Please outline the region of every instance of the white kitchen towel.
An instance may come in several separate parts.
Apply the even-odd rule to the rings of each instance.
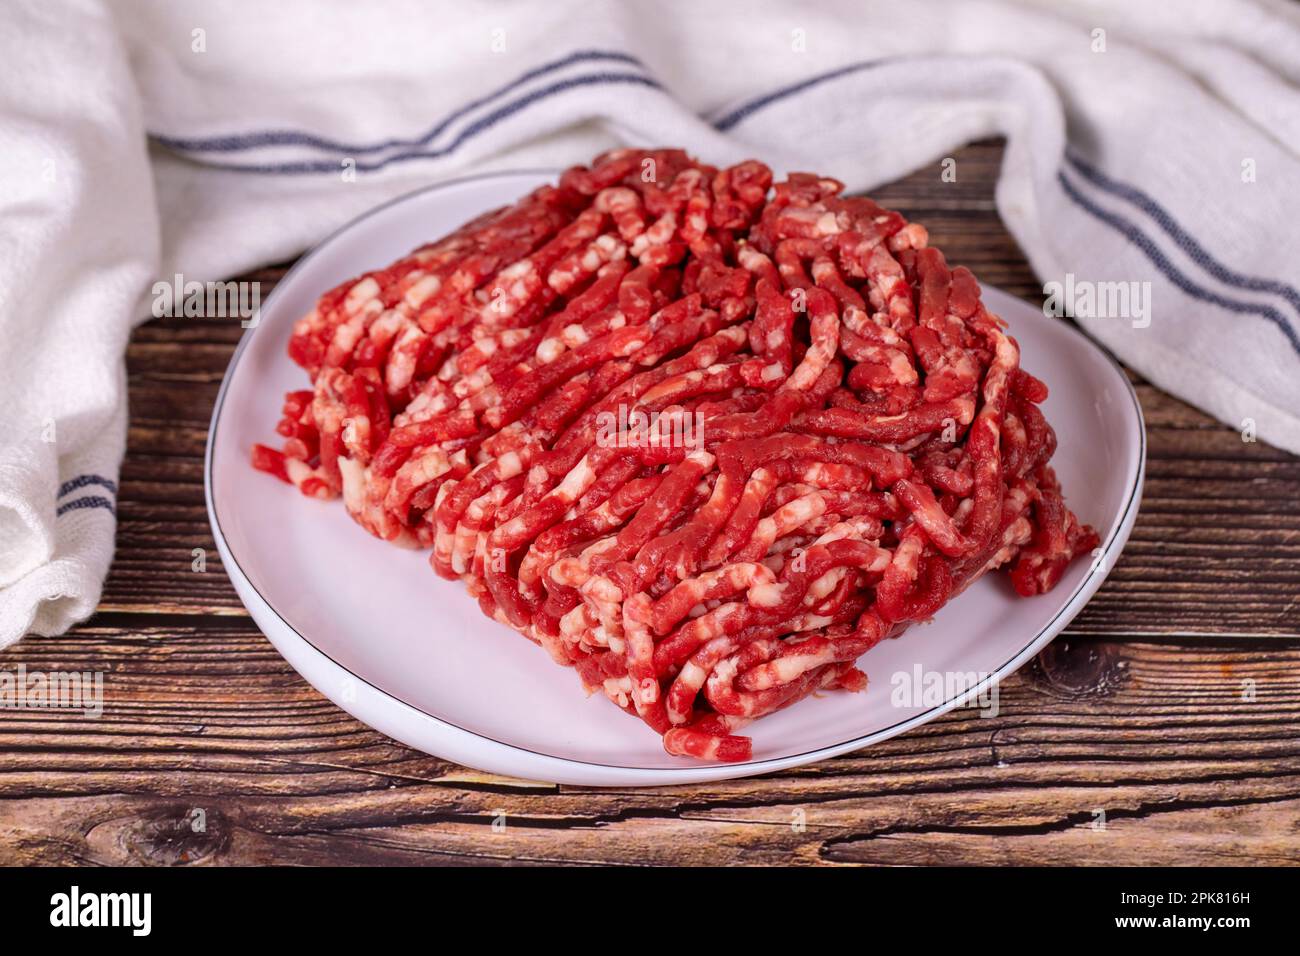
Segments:
[[[964,142],[997,135],[1008,141],[995,201],[1055,304],[1147,378],[1248,434],[1300,453],[1300,284],[1292,273],[1300,251],[1300,16],[1287,0],[1177,0],[1173,2],[983,0],[888,2],[486,2],[329,4],[300,0],[266,4],[9,0],[0,14],[0,144],[6,168],[0,183],[0,372],[0,646],[28,632],[56,633],[94,608],[109,557],[124,415],[120,354],[131,325],[148,317],[153,282],[218,280],[296,254],[372,204],[443,178],[503,168],[568,166],[616,145],[681,145],[716,165],[757,155],[778,169],[829,172],[861,191],[928,165],[937,197],[960,170],[948,158]]]
[[[55,634],[94,611],[112,554],[117,474],[125,441],[126,411],[123,354],[143,291],[158,271],[158,216],[139,100],[120,36],[107,12],[87,3],[68,10],[57,4],[19,3],[0,9],[0,647],[28,632]]]

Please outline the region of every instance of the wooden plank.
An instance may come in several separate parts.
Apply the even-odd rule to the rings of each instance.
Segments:
[[[903,863],[1296,862],[1294,827],[1300,823],[1300,641],[1222,641],[1207,647],[1068,636],[1001,688],[997,717],[965,709],[862,752],[762,778],[673,788],[602,790],[531,783],[476,773],[406,749],[343,714],[312,691],[246,622],[103,615],[104,622],[63,638],[27,641],[5,655],[7,666],[49,671],[71,662],[105,672],[106,710],[98,721],[71,714],[0,711],[0,862],[166,862],[180,852],[213,862],[379,863],[570,860],[607,863]],[[196,835],[182,824],[202,809],[208,830]]]

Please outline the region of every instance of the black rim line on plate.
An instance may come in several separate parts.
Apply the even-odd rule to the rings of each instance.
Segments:
[[[240,576],[282,624],[308,646],[345,673],[384,696],[436,722],[482,740],[548,760],[641,773],[697,774],[712,767],[740,770],[759,768],[804,758],[829,758],[832,751],[846,752],[867,746],[893,731],[902,732],[978,696],[985,688],[1009,675],[1006,669],[1056,624],[1086,588],[1092,574],[1086,575],[1055,615],[1031,639],[976,686],[929,709],[862,736],[791,755],[727,764],[708,764],[663,768],[635,767],[582,760],[533,750],[463,727],[451,720],[428,713],[425,709],[370,682],[321,649],[283,617],[242,568],[222,529],[213,494],[213,463],[215,456],[215,439],[226,394],[241,356],[260,326],[256,327],[247,330],[240,340],[225,373],[213,411],[205,457],[205,497],[211,519]],[[418,196],[468,182],[527,175],[557,175],[556,169],[521,169],[470,175],[435,183],[401,195],[372,208],[339,227],[301,256],[278,282],[266,300],[270,304],[280,288],[330,244],[368,218]],[[1138,419],[1139,453],[1128,499],[1102,550],[1107,557],[1136,503],[1143,483],[1147,444],[1144,418],[1137,395],[1125,372],[1108,350],[1063,321],[1060,327],[1103,355],[1123,383]],[[1070,621],[1083,609],[1083,604],[1070,615]]]

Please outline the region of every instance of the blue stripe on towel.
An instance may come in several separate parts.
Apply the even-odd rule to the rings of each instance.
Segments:
[[[394,138],[371,144],[348,143],[294,130],[267,130],[219,136],[191,138],[151,134],[151,138],[159,144],[179,152],[237,152],[271,146],[301,146],[350,154],[365,154],[401,147],[423,146],[430,142],[452,123],[472,111],[499,99],[527,82],[575,63],[594,61],[622,62],[638,67],[644,66],[635,56],[618,51],[580,50],[524,73],[505,85],[456,109],[421,136],[414,138]]]
[[[1287,339],[1295,353],[1300,357],[1300,338],[1281,313],[1269,306],[1229,299],[1210,291],[1195,283],[1173,265],[1153,240],[1129,220],[1118,214],[1102,208],[1082,194],[1061,169],[1058,173],[1058,180],[1066,193],[1077,205],[1127,238],[1145,254],[1163,275],[1190,297],[1237,313],[1258,315],[1277,326]]]
[[[746,118],[773,103],[843,76],[865,71],[890,62],[889,58],[856,63],[824,73],[770,92],[745,103],[713,122],[714,127],[721,131],[728,131]]]
[[[1284,297],[1300,315],[1300,291],[1280,281],[1250,276],[1237,272],[1219,261],[1179,224],[1167,210],[1148,194],[1133,186],[1114,179],[1077,157],[1067,153],[1066,159],[1082,176],[1099,188],[1132,204],[1148,215],[1194,262],[1215,278],[1226,284],[1250,291],[1276,294]]]
[[[380,170],[394,163],[422,159],[440,158],[455,151],[466,142],[489,130],[508,117],[540,101],[575,88],[590,86],[631,84],[658,90],[664,89],[656,80],[639,74],[621,73],[597,73],[564,79],[511,101],[466,127],[446,146],[428,150],[416,150],[394,154],[383,159],[370,162],[357,162],[354,169],[359,172],[372,172]],[[205,167],[247,173],[289,175],[325,173],[338,173],[343,169],[338,158],[333,160],[251,164],[204,162]]]
[[[90,485],[100,485],[115,495],[117,491],[117,486],[115,482],[96,474],[83,474],[65,482],[59,487],[58,497],[62,498],[72,491]]]
[[[77,510],[103,508],[115,515],[115,507],[109,499],[101,496],[86,496],[88,497],[74,499],[59,506],[56,511],[56,516],[61,516],[67,512]]]

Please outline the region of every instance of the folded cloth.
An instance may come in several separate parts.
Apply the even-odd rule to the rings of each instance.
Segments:
[[[933,166],[936,195],[961,172],[949,154],[976,137],[1007,138],[996,206],[1044,284],[1046,298],[1149,380],[1248,434],[1300,453],[1300,283],[1288,278],[1299,248],[1293,224],[1300,219],[1300,14],[1283,0],[1183,0],[1167,3],[941,0],[828,2],[806,7],[777,2],[487,3],[426,4],[405,0],[333,5],[291,0],[253,7],[151,0],[105,8],[89,0],[11,0],[0,15],[0,139],[11,173],[0,181],[0,395],[7,412],[0,438],[0,646],[28,632],[56,633],[94,608],[109,558],[125,408],[120,356],[131,325],[148,316],[152,282],[216,280],[296,254],[371,205],[441,178],[505,168],[567,166],[619,145],[680,145],[716,165],[758,155],[780,172],[809,167],[838,176],[853,190],[865,190],[923,166]]]
[[[28,632],[56,634],[93,612],[112,556],[116,482],[127,430],[123,353],[143,292],[158,269],[159,227],[140,105],[125,49],[109,15],[95,4],[6,4],[0,18],[0,148],[4,166],[0,188],[0,647]]]

